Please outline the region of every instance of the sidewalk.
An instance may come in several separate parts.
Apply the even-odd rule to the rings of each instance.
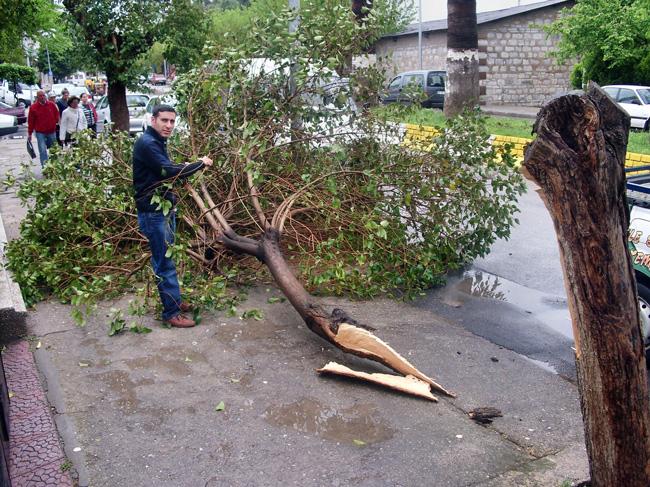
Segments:
[[[476,336],[457,325],[409,303],[378,299],[368,303],[329,298],[320,300],[325,307],[341,307],[359,321],[377,327],[377,333],[424,372],[459,395],[454,399],[441,397],[437,404],[354,381],[320,376],[314,371],[331,360],[365,371],[385,371],[378,365],[344,355],[309,331],[288,303],[268,304],[268,298],[281,295],[273,286],[253,288],[238,313],[257,308],[265,313],[262,321],[226,317],[223,313],[206,313],[200,326],[185,330],[163,328],[149,315],[144,323],[153,329],[151,334],[107,336],[110,307],[127,309],[129,297],[103,304],[84,329],[74,326],[68,307],[53,300],[41,303],[27,315],[27,333],[42,345],[33,351],[66,453],[80,486],[186,487],[299,485],[304,486],[560,486],[563,482],[586,479],[588,472],[577,389],[575,385],[520,356]],[[1,194],[0,212],[16,216],[5,220],[9,237],[16,236],[20,213],[12,194]],[[473,422],[466,413],[475,407],[498,407],[504,415],[485,427]],[[0,154],[18,153],[22,141],[2,140]],[[215,407],[223,400],[224,411]]]
[[[535,119],[540,109],[539,107],[533,107],[509,105],[482,105],[480,110],[484,113],[490,115],[505,116],[510,117]]]

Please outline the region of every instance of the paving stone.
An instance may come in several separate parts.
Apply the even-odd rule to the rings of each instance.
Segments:
[[[61,466],[63,462],[56,461],[43,466],[36,471],[26,473],[12,478],[12,487],[45,487],[49,486],[56,487],[71,487],[74,485],[69,472],[61,472]]]

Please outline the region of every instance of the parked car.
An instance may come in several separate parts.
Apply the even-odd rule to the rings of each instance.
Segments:
[[[14,93],[15,97],[15,105],[18,106],[29,107],[36,99],[36,92],[41,88],[37,85],[31,85],[19,82],[14,85],[10,82],[10,90]]]
[[[166,85],[167,83],[167,79],[165,75],[163,74],[155,73],[151,73],[149,76],[148,80],[150,84],[155,85]]]
[[[387,92],[382,98],[383,104],[394,103],[401,103],[408,104],[412,102],[421,95],[426,97],[421,103],[423,107],[430,108],[443,108],[444,103],[445,87],[447,75],[445,71],[435,70],[420,70],[400,73],[393,78],[388,85]]]
[[[26,123],[27,119],[24,107],[14,107],[4,102],[0,102],[0,114],[11,115],[17,117],[17,123],[20,124]]]
[[[71,96],[75,96],[79,97],[83,94],[90,94],[89,90],[84,86],[77,86],[73,84],[69,83],[58,83],[52,85],[51,91],[59,97],[64,89],[67,89],[70,95]]]
[[[643,166],[626,169],[627,176],[626,187],[627,204],[630,210],[629,225],[627,237],[629,250],[631,255],[637,286],[641,325],[645,344],[646,364],[650,369],[650,193],[646,192],[650,189],[650,175],[646,174]]]
[[[139,93],[137,94],[127,94],[126,96],[129,113],[129,133],[134,136],[143,130],[143,117],[145,117],[145,108],[152,95]],[[96,103],[96,108],[98,116],[98,131],[102,131],[105,125],[111,123],[111,118],[110,107],[108,101],[108,96],[104,96]]]
[[[4,114],[0,114],[0,136],[2,136],[17,132],[18,128],[18,124],[16,116]]]
[[[630,85],[609,85],[602,88],[621,108],[627,112],[631,120],[631,127],[642,129],[647,132],[650,128],[650,87],[646,86]]]
[[[147,127],[151,126],[151,119],[154,107],[161,104],[168,105],[172,107],[176,107],[177,101],[173,95],[165,95],[158,97],[152,97],[148,102],[145,109],[145,114],[142,120],[142,131],[144,132]],[[177,130],[187,130],[187,126],[177,113],[175,126]]]

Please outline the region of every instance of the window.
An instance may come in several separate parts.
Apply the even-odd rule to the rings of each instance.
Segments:
[[[424,87],[424,75],[420,74],[413,74],[411,75],[405,75],[404,78],[404,83],[405,87],[409,87],[418,86],[422,88]]]
[[[641,99],[644,104],[650,104],[650,90],[649,88],[646,88],[642,89],[638,89],[637,93]]]
[[[130,107],[145,107],[148,101],[148,97],[144,95],[127,95],[127,106]]]
[[[400,87],[401,85],[401,76],[398,76],[391,81],[389,85],[389,89],[396,89]]]
[[[620,103],[636,104],[640,104],[639,100],[633,90],[624,88],[621,88],[618,95],[617,100]]]
[[[604,88],[604,91],[611,97],[615,100],[617,99],[617,97],[619,89],[617,88]]]
[[[439,88],[444,89],[444,79],[442,75],[438,73],[433,72],[429,72],[427,78],[427,86],[430,87]]]

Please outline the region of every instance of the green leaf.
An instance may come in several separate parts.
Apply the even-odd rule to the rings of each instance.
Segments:
[[[215,406],[214,410],[217,412],[224,411],[225,409],[225,405],[224,401],[220,401],[218,405],[216,406]]]
[[[367,443],[363,441],[358,439],[353,439],[353,443],[358,446],[365,446],[366,444]]]

